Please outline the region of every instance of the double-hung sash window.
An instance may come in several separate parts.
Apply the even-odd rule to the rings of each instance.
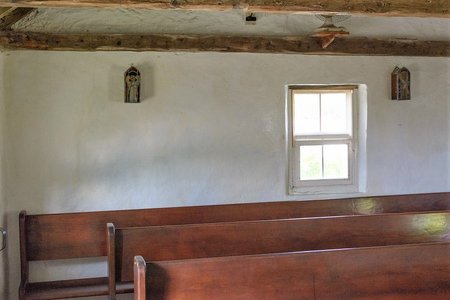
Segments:
[[[293,86],[288,88],[288,126],[290,153],[289,168],[290,192],[340,192],[351,191],[351,187],[356,185],[357,141],[357,126],[356,101],[353,94],[357,86]]]

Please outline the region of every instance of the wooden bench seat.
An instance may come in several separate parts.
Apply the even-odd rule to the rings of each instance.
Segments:
[[[217,300],[254,300],[275,299],[279,300],[292,299],[383,299],[387,300],[424,299],[442,300],[450,298],[450,243],[432,243],[430,244],[373,247],[366,248],[282,253],[261,255],[224,257],[154,262],[145,262],[141,256],[136,256],[134,274],[135,300],[189,300],[193,299],[200,300],[212,299]]]
[[[108,295],[108,277],[101,277],[99,278],[90,278],[71,280],[67,280],[44,282],[28,283],[24,290],[27,294],[21,296],[27,299],[39,300],[46,299],[57,299],[79,297]],[[119,283],[117,286],[117,294],[132,292],[133,288],[132,283]]]
[[[39,300],[48,299],[59,299],[79,297],[98,296],[108,295],[108,277],[96,277],[94,278],[88,278],[68,280],[61,280],[46,282],[35,282],[27,284],[24,290],[27,294],[21,296],[27,299]],[[133,292],[133,282],[121,282],[117,284],[117,294],[129,293]]]
[[[107,248],[105,228],[107,222],[111,222],[120,227],[221,222],[287,218],[376,214],[410,212],[443,210],[450,209],[450,193],[435,193],[431,194],[405,195],[314,201],[295,201],[239,204],[185,207],[110,211],[28,215],[25,211],[21,212],[19,219],[20,233],[21,281],[19,290],[20,299],[32,299],[37,292],[32,287],[39,283],[29,283],[29,262],[51,260],[96,257],[107,257]],[[71,283],[75,290],[82,290],[80,282],[70,280],[62,284],[55,284],[55,292],[68,297],[72,291]]]
[[[139,255],[150,261],[159,261],[228,256],[232,256],[301,251],[350,248],[424,243],[450,241],[450,210],[441,212],[389,214],[378,215],[269,220],[198,224],[157,226],[126,228],[114,228],[114,224],[108,224],[109,255],[108,266],[111,289],[111,299],[115,299],[114,284],[133,280],[133,260],[135,256]]]

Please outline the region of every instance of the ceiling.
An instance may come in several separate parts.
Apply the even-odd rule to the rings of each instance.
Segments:
[[[257,20],[255,25],[247,25],[245,21],[245,11],[241,9],[234,9],[226,11],[155,10],[143,9],[102,8],[39,8],[13,25],[12,30],[23,32],[63,33],[101,33],[111,34],[116,33],[131,34],[205,34],[259,36],[304,36],[309,34],[323,23],[313,15],[304,14],[270,13],[256,13]],[[336,25],[343,26],[350,32],[350,37],[386,38],[403,39],[414,39],[432,41],[450,41],[450,18],[396,17],[370,16],[352,16],[351,18]]]
[[[0,49],[9,50],[23,49],[69,51],[204,51],[270,53],[291,53],[317,55],[376,55],[450,57],[450,8],[448,0],[413,1],[409,0],[386,1],[352,0],[324,0],[318,1],[296,0],[249,0],[243,4],[234,0],[50,0],[21,0],[17,1],[0,0]],[[346,28],[341,30],[323,24],[314,13],[329,14],[339,13],[352,17],[335,24]],[[247,14],[254,12],[257,20],[251,24],[245,21]],[[320,32],[314,31],[322,25]]]

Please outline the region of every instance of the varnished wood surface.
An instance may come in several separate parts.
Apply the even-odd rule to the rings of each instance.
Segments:
[[[221,11],[236,8],[243,8],[253,12],[269,12],[274,13],[278,12],[289,13],[346,13],[368,15],[399,16],[444,17],[449,17],[449,3],[445,0],[422,1],[400,0],[387,0],[383,1],[363,0],[324,0],[318,1],[296,0],[248,0],[244,1],[228,0],[185,0],[181,1],[165,0],[128,0],[126,1],[116,0],[6,0],[0,0],[0,6],[30,7],[120,7],[154,9],[180,9]]]
[[[98,278],[93,278],[44,282],[28,283],[23,296],[24,299],[33,300],[60,299],[79,297],[96,296],[101,296],[108,295],[108,277],[100,277]],[[133,283],[119,283],[116,288],[116,293],[120,294],[125,293],[129,293],[133,291]]]
[[[116,281],[113,279],[117,277],[115,272],[116,270],[115,263],[116,254],[115,239],[116,241],[115,233],[115,229],[114,224],[108,222],[106,226],[107,242],[107,255],[108,259],[107,262],[108,280],[109,300],[116,300]]]
[[[147,297],[135,298],[137,300],[172,300],[210,299],[219,300],[232,300],[339,299],[381,299],[385,300],[428,299],[439,300],[450,299],[450,247],[448,243],[377,247],[343,250],[283,253],[264,255],[227,257],[157,262],[147,263]],[[135,285],[135,289],[143,288]]]
[[[402,195],[331,200],[275,202],[185,207],[112,211],[33,215],[27,215],[24,221],[26,260],[43,260],[103,256],[107,255],[106,235],[105,230],[106,223],[111,222],[117,227],[125,227],[159,225],[203,223],[272,219],[351,215],[356,215],[445,210],[450,209],[450,193],[436,193],[432,194]]]
[[[141,299],[145,299],[146,295],[146,264],[144,258],[141,256],[136,256],[134,259],[134,268],[133,266],[134,272],[134,299],[137,300]]]
[[[60,34],[6,31],[0,31],[0,48],[15,50],[21,49],[67,51],[179,51],[198,52],[202,51],[215,52],[273,53],[323,55],[367,55],[410,56],[443,57],[450,57],[450,43],[446,41],[427,41],[392,39],[359,38],[355,37],[345,38],[338,38],[324,50],[320,39],[307,36],[286,36],[282,37],[268,36],[236,36],[159,34],[145,35],[115,34]]]
[[[29,265],[27,257],[27,236],[26,221],[27,215],[25,211],[22,211],[19,215],[19,235],[20,243],[19,247],[20,255],[21,280],[19,291],[19,295],[20,299],[23,299],[24,288],[28,281],[29,277]]]
[[[450,241],[450,211],[438,213],[413,213],[384,215],[280,220],[184,225],[154,226],[148,227],[116,229],[115,235],[116,239],[116,271],[119,281],[131,281],[133,277],[133,258],[137,255],[143,256],[145,260],[152,261],[186,259],[208,257],[230,256],[311,250],[350,248]]]
[[[300,217],[311,217],[349,215],[394,213],[409,211],[421,211],[444,210],[450,208],[450,193],[437,193],[433,194],[393,196],[318,201],[257,203],[192,207],[92,212],[37,215],[28,215],[23,211],[19,217],[20,233],[21,273],[20,299],[48,299],[73,297],[80,294],[89,295],[100,293],[104,295],[108,293],[108,282],[97,283],[87,280],[71,280],[63,281],[28,283],[28,276],[29,260],[40,260],[70,258],[79,258],[95,256],[105,256],[107,252],[105,227],[107,222],[113,222],[121,227],[132,226],[203,223],[230,221],[238,221]],[[123,283],[118,283],[117,293],[131,290],[122,289]]]

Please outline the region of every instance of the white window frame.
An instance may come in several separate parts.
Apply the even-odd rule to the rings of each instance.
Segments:
[[[358,160],[359,162],[358,148],[359,126],[358,85],[347,85],[288,85],[286,96],[286,115],[288,164],[288,194],[295,194],[345,193],[351,193],[360,191],[359,187]],[[331,93],[336,92],[348,91],[348,100],[352,104],[346,107],[351,108],[349,116],[351,127],[349,134],[322,134],[293,136],[293,95],[299,93]],[[328,144],[348,144],[348,178],[343,179],[300,180],[300,145],[325,145]]]

